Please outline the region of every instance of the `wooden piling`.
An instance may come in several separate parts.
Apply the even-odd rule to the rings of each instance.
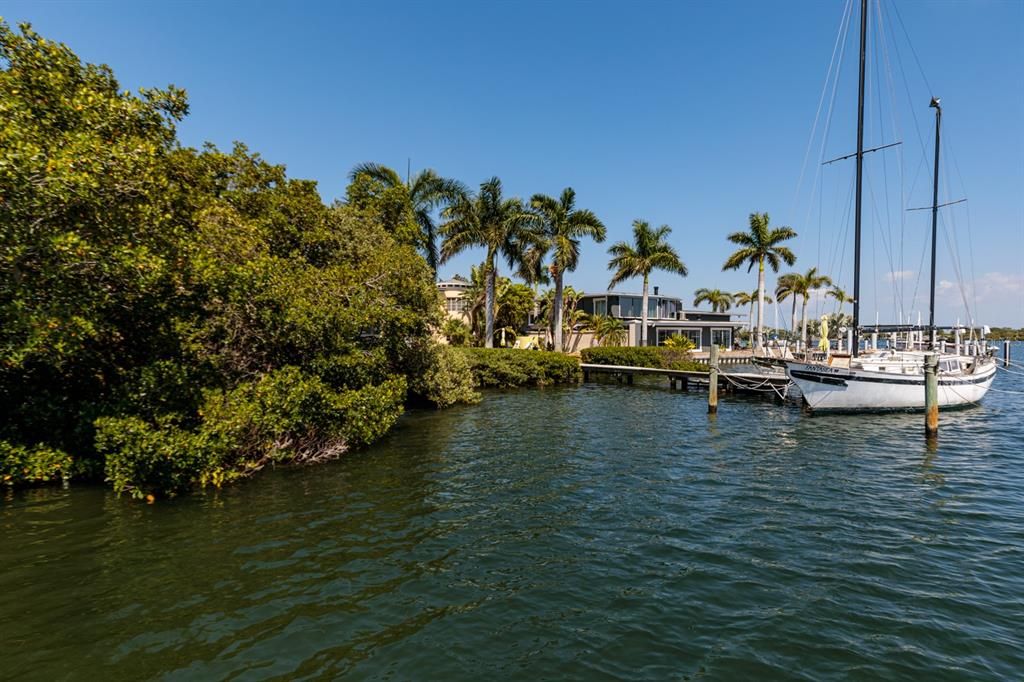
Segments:
[[[938,383],[937,379],[938,361],[938,354],[930,353],[925,356],[924,366],[925,382],[925,411],[926,415],[925,430],[927,437],[935,437],[938,432]]]
[[[632,373],[628,373],[626,376],[627,380],[627,385],[633,385],[634,377]]]
[[[1011,363],[1011,342],[1008,340],[1004,340],[1003,344],[1003,357],[1004,367],[1008,367]]]
[[[708,413],[713,414],[717,413],[718,403],[718,384],[719,378],[718,349],[717,345],[712,345],[710,349],[709,365],[710,369],[709,374],[708,403]]]

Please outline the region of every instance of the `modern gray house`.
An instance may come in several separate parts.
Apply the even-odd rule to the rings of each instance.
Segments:
[[[698,351],[708,349],[712,344],[731,349],[737,331],[745,326],[743,322],[734,321],[732,314],[694,310],[685,310],[679,298],[659,295],[657,287],[653,287],[653,294],[648,295],[648,323],[647,344],[653,346],[662,344],[668,337],[681,334],[692,340]],[[622,321],[629,331],[629,345],[639,345],[642,313],[642,295],[610,291],[599,294],[584,294],[580,300],[578,308],[589,314],[607,315]]]

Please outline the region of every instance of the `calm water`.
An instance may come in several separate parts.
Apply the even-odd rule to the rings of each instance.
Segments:
[[[270,472],[226,490],[147,507],[89,487],[20,493],[0,501],[0,679],[320,679],[568,679],[1021,679],[1024,664],[1024,395],[992,392],[983,407],[943,414],[938,448],[925,447],[921,415],[814,417],[770,403],[726,398],[715,421],[705,415],[705,396],[639,386],[589,385],[579,388],[490,394],[480,406],[408,415],[385,443],[329,466]],[[1024,392],[1024,377],[1000,373],[996,388]]]

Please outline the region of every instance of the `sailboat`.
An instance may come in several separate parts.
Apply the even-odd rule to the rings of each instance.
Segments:
[[[787,375],[799,389],[807,406],[816,411],[868,411],[925,409],[925,363],[937,359],[938,405],[943,408],[973,404],[981,400],[990,388],[996,372],[996,363],[983,343],[960,343],[960,330],[952,353],[945,352],[945,344],[936,343],[935,307],[936,251],[939,169],[939,148],[942,109],[940,99],[933,97],[929,106],[935,109],[935,141],[931,244],[930,309],[929,326],[925,329],[894,325],[883,330],[895,334],[906,333],[905,340],[883,350],[877,348],[878,326],[873,329],[871,346],[860,349],[860,271],[864,124],[865,79],[868,0],[861,0],[859,75],[854,224],[854,276],[852,338],[848,355],[826,356],[825,361],[785,361]]]

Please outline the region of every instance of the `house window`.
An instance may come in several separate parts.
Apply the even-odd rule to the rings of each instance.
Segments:
[[[732,344],[732,329],[711,329],[711,341],[712,345],[726,348],[730,348]]]
[[[658,345],[663,345],[666,340],[671,337],[679,334],[679,331],[674,329],[659,329],[657,332]]]
[[[446,298],[446,310],[449,312],[461,313],[467,310],[469,306],[469,301],[463,297]]]
[[[625,318],[639,318],[641,315],[641,300],[634,297],[620,297],[620,317]]]
[[[594,315],[607,315],[607,303],[606,299],[602,298],[600,299],[594,299]]]

